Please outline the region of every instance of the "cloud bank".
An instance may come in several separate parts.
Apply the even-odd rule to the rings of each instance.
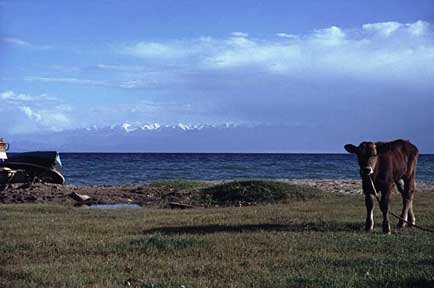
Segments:
[[[324,123],[324,119],[332,121],[332,116],[340,117],[336,113],[349,117],[364,117],[374,119],[387,113],[387,105],[397,99],[391,108],[402,115],[409,114],[408,107],[403,102],[414,102],[416,106],[431,105],[432,93],[434,86],[434,38],[433,27],[429,22],[419,21],[412,23],[387,22],[366,24],[357,28],[343,28],[334,26],[313,31],[305,35],[294,35],[290,33],[282,32],[270,37],[257,37],[241,32],[235,32],[222,39],[211,37],[161,42],[147,42],[143,41],[119,46],[117,52],[131,56],[156,70],[163,71],[162,67],[177,67],[162,74],[155,81],[163,84],[161,89],[172,93],[173,86],[190,95],[193,99],[211,104],[210,113],[223,113],[229,117],[258,121],[306,122],[312,118],[313,123]],[[310,113],[316,113],[319,117],[306,117]],[[368,103],[372,104],[370,108],[364,108]]]
[[[72,111],[61,111],[50,119],[46,113],[24,102],[31,102],[28,95],[2,94],[3,99],[12,103],[12,98],[21,115],[45,127],[65,128],[92,125],[92,118],[108,124],[124,121],[156,122],[166,124],[182,122],[194,124],[223,123],[260,123],[278,125],[296,129],[298,134],[293,138],[302,138],[303,142],[316,141],[354,142],[365,139],[411,138],[434,144],[434,138],[427,134],[434,126],[434,118],[431,113],[434,109],[434,29],[432,23],[417,21],[413,23],[386,22],[365,24],[359,27],[345,27],[331,26],[300,35],[281,30],[272,35],[257,35],[252,31],[238,31],[230,33],[225,37],[204,36],[192,39],[176,39],[160,41],[141,39],[126,43],[112,43],[106,53],[99,55],[98,62],[71,69],[63,69],[62,76],[44,75],[30,75],[24,81],[43,83],[47,85],[72,85],[105,89],[124,89],[123,99],[114,104],[101,103],[95,107],[86,107],[86,99],[82,99],[82,107],[73,107]],[[85,118],[74,114],[76,110],[85,110],[90,116]],[[81,119],[74,123],[70,118]],[[53,103],[50,109],[57,109]]]
[[[404,73],[409,69],[416,70],[425,64],[432,63],[434,56],[434,45],[432,25],[421,20],[414,23],[404,24],[396,22],[373,23],[364,25],[357,29],[346,29],[334,26],[317,30],[305,35],[296,35],[285,33],[277,33],[275,37],[249,37],[248,33],[234,32],[226,38],[221,39],[210,37],[203,37],[198,39],[169,41],[165,42],[152,42],[140,41],[136,43],[120,45],[118,52],[161,65],[186,65],[194,69],[231,69],[254,66],[258,69],[262,68],[263,72],[276,73],[290,76],[301,72],[318,75],[320,73],[351,73],[355,76],[365,75],[370,76],[387,72]]]
[[[173,93],[173,87],[190,96],[193,103],[200,103],[208,108],[208,114],[226,117],[227,121],[249,121],[259,123],[278,123],[292,127],[305,127],[306,134],[295,137],[310,137],[313,141],[323,138],[347,140],[384,139],[399,137],[415,138],[432,143],[434,139],[426,136],[425,131],[434,127],[434,120],[427,111],[434,109],[434,32],[432,24],[422,21],[412,23],[385,22],[381,23],[370,23],[354,28],[330,27],[316,30],[304,35],[294,35],[289,32],[280,32],[270,37],[259,37],[237,31],[224,38],[204,37],[197,39],[147,43],[143,41],[119,47],[118,52],[126,54],[154,67],[177,67],[176,73],[172,71],[165,74],[163,79],[155,79],[160,83],[166,83],[167,94]]]

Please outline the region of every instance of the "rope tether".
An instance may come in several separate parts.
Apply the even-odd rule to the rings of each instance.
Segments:
[[[421,230],[429,232],[434,233],[434,230],[431,230],[427,228],[422,227],[413,223],[411,223],[399,216],[390,211],[388,213],[398,219],[412,226]],[[371,175],[369,175],[370,182],[372,186],[374,194],[379,204],[381,210],[383,210],[382,208],[381,201],[379,197],[373,181]]]

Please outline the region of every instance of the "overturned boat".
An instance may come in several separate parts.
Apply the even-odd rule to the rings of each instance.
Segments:
[[[40,151],[20,153],[7,156],[6,152],[10,146],[0,138],[0,184],[27,183],[41,182],[45,183],[64,184],[65,180],[61,172],[62,163],[61,162],[59,153],[55,151]]]

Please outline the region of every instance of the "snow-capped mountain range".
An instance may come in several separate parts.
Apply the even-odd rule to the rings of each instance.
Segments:
[[[196,153],[220,152],[248,153],[279,152],[287,153],[298,152],[343,152],[343,143],[352,142],[354,137],[339,131],[325,135],[320,133],[322,128],[313,126],[266,124],[238,123],[208,124],[190,124],[180,123],[172,125],[153,123],[126,122],[103,127],[96,126],[52,132],[44,132],[22,135],[9,135],[1,134],[11,145],[11,151],[54,150],[62,152],[151,152],[155,153],[174,152]],[[320,140],[317,135],[322,135]]]
[[[121,124],[115,124],[107,127],[103,127],[99,128],[95,126],[84,128],[88,131],[94,131],[107,129],[116,130],[123,129],[127,133],[138,131],[161,130],[172,129],[170,130],[178,129],[186,131],[187,130],[200,130],[209,128],[224,129],[232,128],[240,126],[251,127],[255,125],[249,124],[251,125],[243,124],[228,123],[220,124],[188,124],[180,123],[173,125],[164,125],[157,123],[151,123],[129,122],[125,122]]]
[[[180,123],[172,125],[164,125],[157,123],[148,123],[126,122],[104,127],[93,126],[80,129],[74,129],[57,132],[48,132],[25,135],[3,135],[11,144],[11,151],[48,150],[55,150],[63,152],[186,152],[190,153],[199,152],[293,152],[302,150],[304,141],[300,141],[296,144],[290,138],[301,128],[293,127],[287,127],[259,124],[240,124],[234,123],[212,124],[190,124]]]

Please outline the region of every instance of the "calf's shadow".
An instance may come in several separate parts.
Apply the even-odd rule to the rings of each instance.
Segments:
[[[361,231],[364,227],[359,223],[344,223],[333,221],[325,221],[321,222],[298,223],[284,224],[274,224],[270,223],[256,224],[242,224],[238,225],[234,224],[230,225],[223,225],[219,224],[211,225],[185,226],[163,227],[144,230],[144,234],[149,234],[158,233],[170,235],[171,234],[200,234],[223,233],[223,232],[230,233],[244,233],[260,231],[295,232],[350,232]]]

